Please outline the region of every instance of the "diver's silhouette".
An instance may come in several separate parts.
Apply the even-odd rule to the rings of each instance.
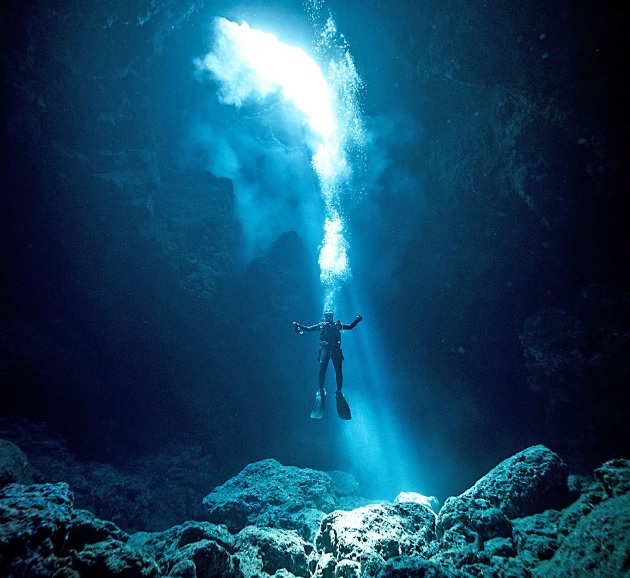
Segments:
[[[297,322],[293,322],[296,332],[300,334],[316,331],[320,331],[320,346],[318,358],[319,364],[319,388],[311,412],[311,417],[317,419],[323,417],[326,393],[324,386],[327,368],[331,359],[335,370],[337,390],[336,392],[337,412],[340,418],[348,420],[352,418],[349,407],[342,392],[343,379],[342,364],[344,358],[341,346],[341,330],[352,330],[363,318],[360,313],[351,324],[344,324],[339,321],[333,322],[334,314],[332,310],[326,310],[322,321],[314,325],[306,326]]]

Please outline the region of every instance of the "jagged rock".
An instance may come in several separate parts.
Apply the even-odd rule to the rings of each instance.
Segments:
[[[605,463],[600,467],[594,470],[594,476],[596,480],[600,482],[604,491],[611,497],[624,495],[630,492],[630,460],[626,459],[615,459]]]
[[[616,459],[605,463],[594,471],[594,480],[584,486],[578,499],[564,510],[561,515],[558,528],[561,538],[569,535],[575,528],[578,523],[607,498],[624,495],[630,492],[630,460]]]
[[[58,565],[66,538],[66,526],[70,521],[72,513],[72,494],[65,483],[26,486],[19,484],[9,484],[0,490],[0,575],[5,576],[51,577]]]
[[[217,578],[240,578],[239,561],[233,557],[234,539],[226,529],[207,523],[190,522],[159,534],[140,533],[131,537],[111,522],[100,520],[87,511],[73,509],[73,497],[66,483],[27,486],[11,483],[0,491],[0,575],[25,578],[58,576],[68,578],[83,576],[142,578],[158,577],[163,575]]]
[[[394,503],[399,503],[412,502],[422,504],[430,508],[431,510],[436,511],[439,503],[436,497],[432,496],[425,496],[421,494],[414,492],[401,492],[397,494],[394,500]]]
[[[286,570],[289,576],[309,577],[308,558],[313,549],[311,544],[307,544],[295,531],[264,527],[248,526],[237,534],[236,540],[238,549],[237,555],[241,562],[240,566],[245,578],[276,575],[279,570]]]
[[[84,576],[139,578],[310,578],[387,578],[410,577],[457,578],[548,578],[592,576],[630,576],[630,461],[617,458],[596,469],[593,478],[574,487],[582,493],[574,503],[561,510],[567,492],[562,461],[547,449],[537,445],[505,461],[462,495],[448,500],[437,517],[416,495],[401,495],[396,503],[369,504],[347,511],[337,509],[325,515],[322,509],[360,499],[347,494],[357,489],[351,476],[284,467],[271,459],[251,465],[221,488],[230,488],[237,514],[243,503],[254,503],[256,507],[247,513],[254,522],[232,535],[227,526],[206,522],[187,522],[162,532],[128,534],[113,523],[103,520],[84,510],[74,509],[73,495],[67,484],[7,485],[0,489],[0,575],[15,578],[80,578]],[[304,528],[323,517],[313,543],[304,538]],[[552,503],[558,506],[519,517],[507,516],[539,509]],[[280,526],[295,523],[302,516],[299,531]],[[442,534],[436,532],[436,519]],[[543,479],[531,481],[536,474]]]
[[[31,484],[34,482],[34,471],[28,459],[18,446],[4,439],[0,439],[0,487],[10,483]]]
[[[324,472],[282,465],[273,458],[247,465],[238,475],[215,489],[202,501],[207,510],[209,521],[226,525],[231,532],[238,532],[249,525],[294,529],[305,539],[310,539],[323,515],[337,509],[354,507],[360,499],[353,495],[358,486],[351,475],[338,472],[332,476]]]
[[[0,575],[16,577],[48,577],[59,571],[62,575],[73,576],[77,571],[83,575],[114,576],[157,576],[154,562],[126,545],[129,536],[112,523],[98,519],[88,511],[74,510],[72,493],[66,483],[34,485],[10,484],[0,490]]]
[[[420,557],[415,557],[403,556],[394,558],[388,561],[384,567],[377,575],[378,578],[468,578],[468,575],[456,570],[451,570]]]
[[[612,577],[630,576],[630,543],[627,538],[630,534],[630,493],[606,500],[597,506],[577,523],[573,531],[568,535],[550,560],[542,563],[534,570],[533,575],[538,578],[576,578],[585,576]]]
[[[322,521],[316,539],[316,548],[320,554],[330,554],[336,562],[335,576],[340,576],[341,568],[347,566],[346,561],[359,564],[361,574],[374,576],[382,568],[388,559],[403,555],[428,555],[430,551],[430,542],[434,539],[435,514],[425,505],[412,502],[394,504],[373,504],[350,511],[336,511],[326,516]],[[344,566],[338,566],[344,561]],[[348,573],[347,567],[343,572]]]
[[[95,576],[129,578],[157,578],[161,575],[155,561],[148,557],[142,552],[134,549],[124,542],[111,539],[104,541],[86,545],[83,549],[77,552],[72,561],[73,565],[81,576]]]
[[[115,540],[121,542],[127,542],[129,537],[127,533],[122,530],[112,522],[98,518],[91,512],[84,510],[74,510],[67,526],[67,533],[65,541],[65,549],[68,550],[80,551],[87,545],[93,544],[110,540]]]
[[[513,542],[510,538],[491,538],[484,543],[484,550],[491,559],[494,557],[510,558],[516,555],[516,551],[514,547]]]
[[[208,572],[210,567],[216,568],[220,575],[225,576],[237,575],[237,564],[232,556],[235,549],[235,540],[225,527],[205,522],[195,522],[191,521],[171,528],[165,531],[152,533],[140,532],[132,535],[128,541],[136,548],[143,550],[151,555],[156,561],[164,575],[175,576],[186,576],[193,570],[192,576],[204,575],[201,572]]]
[[[548,510],[543,513],[518,519],[513,521],[514,533],[514,542],[519,556],[527,566],[531,568],[542,561],[551,558],[558,547],[557,535],[560,512],[553,510]]]
[[[512,525],[503,512],[485,499],[472,497],[464,494],[457,499],[450,499],[440,512],[438,520],[438,532],[445,547],[470,544],[480,548],[486,540],[497,537],[510,537],[512,533]]]
[[[241,574],[238,569],[238,563],[226,550],[213,540],[202,540],[188,544],[175,552],[171,558],[173,568],[178,568],[179,573],[184,568],[192,569],[191,561],[194,566],[197,577],[216,578],[239,578]]]
[[[509,520],[539,513],[551,508],[562,509],[569,504],[571,496],[567,485],[568,467],[557,455],[541,444],[529,448],[503,461],[482,478],[471,488],[459,496],[448,498],[438,515],[437,532],[439,537],[462,518],[453,514],[462,509],[461,502],[472,500],[471,504],[480,506],[480,512],[488,506],[498,508]],[[475,516],[471,513],[471,520]]]
[[[555,531],[550,535],[540,535],[535,531],[538,520],[534,516],[551,508],[561,509],[569,503],[570,494],[567,483],[568,468],[557,455],[545,447],[540,445],[531,447],[500,463],[468,490],[459,496],[448,498],[437,516],[436,533],[440,539],[439,551],[434,559],[450,567],[464,569],[473,574],[482,571],[478,568],[491,565],[498,567],[513,566],[506,556],[497,556],[493,542],[486,548],[486,542],[496,539],[507,539],[501,544],[505,552],[520,546],[525,563],[517,565],[520,572],[551,556],[559,544],[555,541]]]

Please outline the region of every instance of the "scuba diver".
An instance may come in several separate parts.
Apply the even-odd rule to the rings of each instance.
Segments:
[[[327,368],[331,359],[335,370],[337,387],[336,394],[336,403],[338,416],[346,421],[351,419],[350,408],[341,390],[343,382],[342,363],[344,359],[341,347],[341,330],[352,330],[363,318],[360,313],[351,324],[344,324],[339,321],[333,322],[333,310],[325,310],[323,321],[311,326],[305,326],[297,322],[293,322],[296,333],[301,335],[305,332],[320,331],[320,347],[318,356],[319,366],[319,389],[312,407],[310,418],[321,419],[324,415],[326,392],[324,385]]]

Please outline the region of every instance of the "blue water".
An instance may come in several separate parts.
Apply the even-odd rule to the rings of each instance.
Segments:
[[[628,255],[624,194],[627,189],[627,9],[572,8],[570,1],[553,4],[408,2],[138,2],[67,3],[52,10],[45,2],[11,3],[1,17],[3,80],[0,336],[0,417],[19,415],[46,421],[80,458],[121,463],[179,444],[200,446],[214,461],[218,483],[251,461],[272,457],[286,464],[354,472],[367,494],[389,498],[404,489],[444,497],[463,490],[498,461],[532,443],[546,443],[569,461],[585,466],[628,453],[626,384]],[[332,86],[342,131],[332,157],[347,167],[328,178],[313,158],[325,138],[308,123],[308,115],[278,91],[235,104],[220,97],[227,81],[200,72],[198,62],[216,46],[216,18],[269,33],[312,58]],[[362,312],[364,322],[343,335],[345,393],[353,411],[352,422],[338,421],[331,403],[322,421],[308,419],[317,384],[317,336],[296,336],[291,322],[315,324],[329,305],[345,324]],[[325,221],[340,219],[334,254],[348,260],[331,276],[324,275]],[[536,330],[529,353],[541,355],[533,365],[522,338],[527,319]],[[545,307],[552,311],[538,326],[530,321]],[[331,365],[327,387],[335,389]]]

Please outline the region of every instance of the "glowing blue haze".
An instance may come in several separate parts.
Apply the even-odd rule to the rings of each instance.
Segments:
[[[219,97],[223,103],[239,107],[250,100],[262,100],[272,95],[279,94],[301,112],[310,137],[308,144],[312,152],[311,164],[318,178],[324,206],[324,233],[319,255],[320,277],[324,293],[324,308],[333,307],[338,292],[351,274],[348,257],[348,244],[344,234],[345,227],[340,205],[341,197],[347,189],[353,171],[346,152],[350,140],[355,144],[363,139],[363,129],[356,105],[356,89],[360,82],[351,58],[346,50],[338,60],[329,60],[326,75],[312,57],[299,48],[282,43],[275,35],[251,28],[246,22],[240,24],[218,17],[214,24],[214,45],[212,51],[196,62],[199,69],[210,72],[220,84]],[[334,24],[330,18],[320,37],[320,49],[335,36]]]

